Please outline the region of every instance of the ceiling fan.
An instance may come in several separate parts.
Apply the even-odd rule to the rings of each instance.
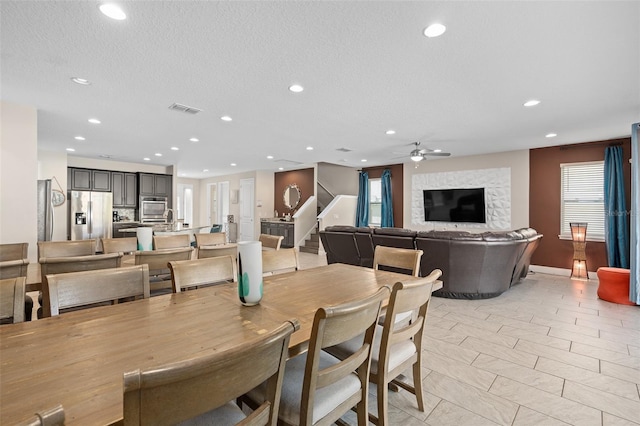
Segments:
[[[410,159],[415,162],[419,162],[425,159],[425,156],[437,156],[446,157],[451,155],[450,153],[444,152],[440,150],[422,149],[419,148],[421,142],[414,142],[415,148],[411,151],[410,155]]]

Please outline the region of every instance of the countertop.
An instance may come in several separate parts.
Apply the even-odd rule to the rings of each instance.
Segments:
[[[264,218],[260,220],[261,224],[262,222],[269,223],[292,223],[293,225],[294,221],[292,217],[292,219],[288,221],[283,218]]]

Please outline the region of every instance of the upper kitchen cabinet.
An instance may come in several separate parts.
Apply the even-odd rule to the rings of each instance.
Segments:
[[[145,173],[139,173],[139,195],[144,196],[154,196],[171,197],[172,181],[172,176],[170,175],[151,174]]]
[[[97,170],[73,168],[68,168],[68,185],[70,190],[85,191],[94,191],[111,192],[111,172],[102,170]]]
[[[137,176],[135,173],[111,172],[111,176],[113,200],[113,207],[132,208],[137,208]]]

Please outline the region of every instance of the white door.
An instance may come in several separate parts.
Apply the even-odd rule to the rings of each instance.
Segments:
[[[208,203],[207,208],[208,224],[215,224],[218,216],[218,212],[217,205],[218,207],[217,192],[217,186],[214,182],[213,184],[208,184]]]
[[[251,241],[255,240],[254,235],[254,196],[255,198],[254,189],[254,178],[248,179],[240,179],[240,192],[239,196],[240,208],[240,231],[239,229],[240,236],[239,241]]]
[[[223,182],[219,182],[218,187],[218,202],[217,209],[218,215],[215,223],[222,224],[227,224],[227,217],[229,214],[229,184],[228,180]]]

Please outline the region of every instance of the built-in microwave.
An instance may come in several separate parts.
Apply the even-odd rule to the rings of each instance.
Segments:
[[[163,223],[167,220],[164,215],[167,208],[167,197],[140,197],[140,222],[148,222]]]

